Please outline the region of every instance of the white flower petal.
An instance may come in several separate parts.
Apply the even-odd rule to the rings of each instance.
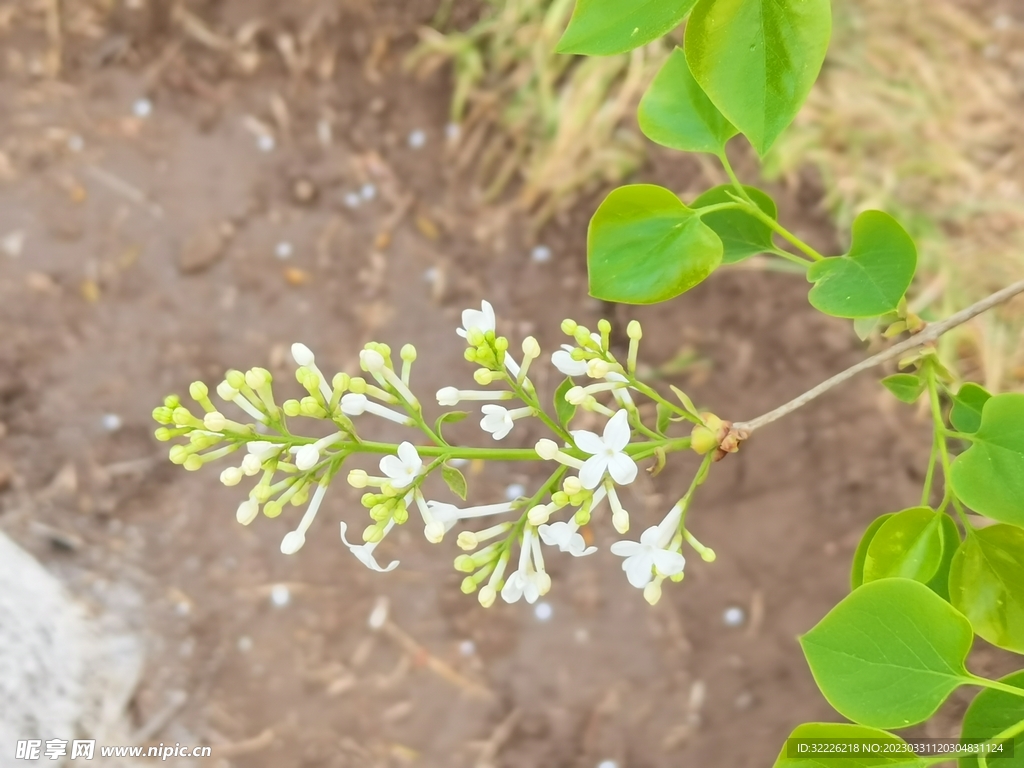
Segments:
[[[628,485],[634,481],[638,473],[638,468],[636,462],[628,455],[620,452],[615,454],[608,459],[608,471],[615,483],[619,485]]]
[[[603,443],[609,449],[617,452],[621,451],[629,444],[631,437],[631,431],[628,421],[628,413],[624,410],[620,410],[606,423],[603,435]]]
[[[391,561],[387,567],[381,567],[376,561],[373,555],[373,549],[375,545],[366,544],[360,545],[353,545],[346,538],[347,525],[343,520],[340,524],[341,537],[344,544],[348,547],[350,551],[363,565],[372,570],[383,573],[393,571],[399,564],[399,560]]]
[[[582,485],[585,489],[592,490],[598,487],[608,465],[608,457],[601,455],[595,455],[586,460],[579,473],[579,478]]]
[[[610,548],[610,552],[615,555],[628,558],[632,557],[642,550],[644,545],[633,541],[625,540],[613,542]]]
[[[660,530],[659,526],[653,526],[648,528],[641,534],[640,541],[641,545],[652,547],[657,547],[660,535]]]
[[[592,432],[584,430],[576,430],[571,433],[576,446],[581,450],[588,454],[595,455],[604,452],[607,446],[601,437]]]
[[[685,565],[685,558],[681,553],[664,550],[654,550],[653,557],[653,562],[659,573],[665,576],[671,576],[683,572]]]
[[[624,568],[629,582],[633,587],[641,589],[645,587],[653,578],[652,567],[652,557],[647,553],[641,553],[624,561]]]
[[[381,471],[384,475],[393,480],[403,479],[405,465],[398,456],[388,455],[381,459],[379,465]]]
[[[422,461],[418,454],[415,447],[409,442],[404,442],[399,445],[397,453],[407,470],[411,470],[413,474],[417,474],[422,466]]]
[[[517,571],[510,575],[501,591],[501,597],[507,603],[515,603],[522,597],[524,590],[524,577]]]
[[[577,377],[585,375],[587,371],[587,361],[577,361],[572,358],[571,353],[564,348],[553,353],[551,357],[551,361],[555,368],[564,375],[571,377]]]

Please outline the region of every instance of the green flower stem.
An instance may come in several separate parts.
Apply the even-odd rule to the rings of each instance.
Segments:
[[[962,506],[953,493],[950,481],[950,472],[951,462],[946,438],[944,434],[945,424],[941,411],[938,386],[934,369],[931,365],[926,364],[927,370],[927,383],[933,421],[935,425],[935,443],[937,447],[943,471],[945,490],[944,498],[939,511],[945,511],[951,501],[966,532],[970,534],[973,528],[970,523]]]
[[[934,476],[938,458],[938,445],[941,438],[938,429],[938,425],[936,425],[936,430],[933,438],[931,450],[921,498],[921,506],[930,506],[930,500],[932,491]]]
[[[710,467],[714,457],[714,452],[710,452],[705,455],[699,468],[694,477],[688,490],[680,501],[682,505],[682,510],[678,527],[680,531],[684,531],[687,514],[694,495],[698,487],[704,483],[709,473]]]
[[[701,420],[692,414],[680,405],[667,400],[652,388],[636,379],[635,376],[629,375],[628,380],[630,386],[654,401],[663,405],[671,410],[676,414],[697,425],[701,424]]]

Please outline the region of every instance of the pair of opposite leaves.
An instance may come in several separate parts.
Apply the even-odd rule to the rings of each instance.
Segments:
[[[637,304],[655,303],[677,296],[705,280],[719,265],[734,263],[757,253],[775,250],[771,226],[750,213],[738,209],[699,214],[702,207],[735,201],[731,187],[718,187],[701,196],[689,208],[667,189],[652,185],[631,185],[613,191],[594,214],[588,234],[588,260],[591,294],[604,300]],[[745,0],[737,9],[729,10],[730,0],[716,0],[698,5],[687,27],[687,50],[675,49],[641,101],[638,116],[641,129],[652,141],[678,150],[722,154],[727,142],[740,131],[724,113],[747,115],[743,118],[766,126],[765,110],[779,103],[779,94],[769,90],[767,100],[752,107],[749,114],[720,108],[707,93],[716,93],[714,77],[701,78],[700,73],[719,67],[715,41],[725,34],[755,40],[750,49],[771,45],[745,26],[751,21],[746,17],[762,0]],[[853,245],[847,256],[812,264],[807,276],[815,285],[809,298],[813,306],[830,315],[853,318],[874,317],[894,310],[908,288],[916,267],[916,248],[907,233],[888,215],[873,211],[862,214],[854,224]],[[793,118],[814,81],[822,61],[802,62],[811,77],[787,117],[778,119],[777,131],[766,144],[758,142],[749,125],[743,131],[762,152]],[[816,0],[772,3],[761,9],[769,20],[773,14],[796,15],[789,21],[795,30]],[[580,2],[565,37],[579,43],[578,19],[594,15],[602,2]],[[767,218],[776,219],[775,203],[761,191],[745,187],[746,194]],[[759,80],[730,53],[727,70],[747,84]],[[619,16],[653,15],[652,3],[641,3],[642,8],[620,9]],[[661,8],[663,24],[672,18],[668,8]],[[722,95],[740,93],[735,82]],[[704,5],[715,9],[715,15],[701,11]],[[827,45],[827,24],[821,58]]]

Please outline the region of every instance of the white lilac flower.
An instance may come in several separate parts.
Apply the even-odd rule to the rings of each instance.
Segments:
[[[281,546],[282,553],[288,555],[296,553],[305,544],[305,535],[315,518],[328,486],[324,484],[318,484],[317,488],[297,529],[287,534],[282,541]]]
[[[614,483],[606,479],[603,486],[607,493],[610,505],[612,509],[612,518],[613,526],[619,534],[624,534],[628,532],[630,519],[629,514],[622,505],[615,490]]]
[[[372,570],[379,572],[388,572],[394,569],[399,565],[399,561],[391,561],[387,567],[382,567],[377,563],[373,553],[379,541],[355,545],[351,544],[346,538],[347,524],[341,521],[340,528],[342,541],[363,565]],[[382,539],[388,534],[395,524],[394,519],[391,519],[383,531]]]
[[[585,466],[583,461],[572,456],[559,449],[558,445],[553,441],[544,437],[536,443],[535,450],[541,459],[547,461],[554,460],[566,466],[580,470]]]
[[[580,471],[580,480],[584,488],[591,490],[597,488],[606,471],[618,485],[627,485],[635,480],[638,470],[635,461],[623,450],[629,443],[631,436],[627,412],[620,409],[607,423],[602,436],[584,430],[572,431],[573,439],[580,450],[591,455],[584,463]]]
[[[482,301],[480,310],[469,309],[462,311],[462,326],[455,331],[461,338],[467,338],[469,332],[477,330],[484,334],[489,331],[493,332],[496,327],[496,320],[495,313],[492,306],[487,300]]]
[[[380,469],[390,480],[390,484],[397,490],[404,489],[413,483],[422,470],[423,463],[414,446],[408,442],[403,442],[398,447],[397,456],[389,455],[382,458],[380,462]]]
[[[510,574],[501,592],[502,599],[509,604],[515,602],[524,597],[528,603],[533,604],[550,589],[550,578],[545,571],[539,543],[531,526],[527,525],[524,530],[518,569]]]
[[[570,345],[566,344],[552,354],[551,359],[552,364],[564,375],[571,377],[576,377],[586,375],[588,367],[587,361],[582,360],[578,361],[572,358],[572,352],[575,348]]]
[[[568,521],[561,521],[550,524],[539,525],[538,533],[545,544],[558,547],[560,551],[568,553],[575,557],[582,557],[596,552],[597,548],[593,546],[587,547],[583,536],[578,532],[579,526],[573,518]]]
[[[628,408],[634,407],[634,402],[628,390],[628,381],[626,377],[615,371],[610,371],[605,376],[605,380],[620,385],[611,390],[614,397],[620,406]]]
[[[629,541],[619,541],[612,544],[610,551],[614,554],[625,558],[622,566],[631,585],[641,589],[645,588],[655,576],[668,577],[682,573],[685,565],[685,559],[681,553],[669,547],[675,536],[681,515],[681,506],[676,504],[660,525],[650,527],[642,533],[639,542]]]
[[[481,401],[513,399],[514,393],[509,391],[462,390],[449,386],[438,390],[436,395],[439,405],[446,407],[452,407],[464,400]]]
[[[304,445],[295,450],[295,467],[301,471],[308,471],[317,465],[320,460],[320,452],[342,438],[342,433],[338,432],[320,439],[313,443]]]
[[[359,355],[361,368],[372,374],[382,387],[389,383],[406,402],[414,406],[418,405],[418,400],[401,377],[388,367],[383,356],[375,350],[369,349],[363,349]]]
[[[513,502],[507,502],[475,506],[461,509],[451,504],[429,500],[426,504],[430,512],[432,519],[442,524],[445,532],[450,531],[460,520],[507,513],[513,510]]]
[[[349,416],[357,416],[366,413],[371,413],[399,424],[410,425],[414,422],[410,417],[369,400],[364,394],[348,393],[341,398],[341,408],[343,413]]]
[[[533,414],[532,408],[526,407],[509,410],[502,406],[493,404],[482,405],[483,418],[480,423],[481,428],[485,431],[490,433],[495,440],[501,440],[511,432],[515,420]]]

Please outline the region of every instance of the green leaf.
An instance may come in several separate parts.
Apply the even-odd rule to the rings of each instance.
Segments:
[[[699,0],[684,32],[686,57],[694,77],[718,108],[750,141],[762,157],[796,115],[811,90],[825,57],[831,33],[830,0]]]
[[[993,397],[984,404],[980,427],[973,436],[971,447],[953,461],[950,480],[953,490],[960,500],[979,513],[997,521],[1024,527],[1024,394],[1002,394]]]
[[[876,316],[895,310],[911,283],[916,269],[917,253],[915,243],[895,219],[881,211],[868,211],[859,215],[852,226],[852,249],[844,256],[823,259],[811,265],[807,273],[808,280],[814,284],[809,295],[810,304],[822,312],[833,316],[853,319]]]
[[[975,383],[965,383],[960,388],[953,400],[953,406],[950,413],[950,421],[954,428],[960,432],[970,434],[977,431],[981,423],[981,416],[984,405],[993,396],[987,390]]]
[[[959,529],[953,519],[948,515],[942,515],[942,524],[943,554],[938,568],[932,579],[927,582],[927,586],[944,600],[950,601],[950,573],[953,560],[961,542]]]
[[[460,470],[447,464],[442,464],[442,476],[451,491],[464,501],[467,497],[468,487],[466,479]]]
[[[462,421],[469,416],[469,412],[459,411],[450,411],[442,414],[435,422],[435,433],[444,440],[442,432],[442,428],[445,423],[452,424]]]
[[[610,55],[625,52],[646,44],[664,35],[680,24],[696,0],[633,0],[626,2],[619,0],[577,0],[569,25],[556,47],[557,53],[595,55]]]
[[[881,323],[881,317],[877,317],[858,318],[854,320],[854,330],[856,334],[861,341],[866,341]]]
[[[730,264],[739,262],[755,254],[771,251],[774,247],[772,239],[772,231],[767,225],[749,213],[741,209],[717,211],[701,215],[702,221],[718,234],[723,243],[723,264]],[[730,185],[722,185],[706,192],[697,198],[690,206],[699,213],[701,208],[722,203],[736,202],[729,194],[734,191]],[[745,191],[763,212],[773,219],[777,219],[777,208],[772,198],[762,191],[753,187],[745,186]]]
[[[916,402],[925,389],[926,383],[920,376],[909,374],[896,374],[884,378],[881,383],[898,399],[909,404]]]
[[[673,412],[671,408],[663,403],[659,402],[656,405],[657,420],[656,425],[656,431],[660,434],[664,435],[668,428],[672,420]]]
[[[883,524],[894,514],[888,513],[878,517],[868,526],[859,543],[854,555],[851,571],[851,591],[861,586],[864,582],[864,566],[869,545]]]
[[[670,299],[690,289],[708,277],[721,263],[723,248],[720,238],[670,191],[656,185],[632,185],[619,188],[610,193],[593,216],[588,233],[588,265],[591,295],[599,299],[630,304],[649,304]]]
[[[1024,720],[1024,697],[988,688],[980,692],[971,703],[964,716],[961,734],[963,740],[989,740]],[[988,765],[994,768],[1024,768],[1024,729],[1013,737],[1013,757],[997,757],[998,753],[993,753],[988,759]],[[1013,687],[1024,689],[1024,670],[1020,670],[1005,677],[1001,678],[1000,682]],[[979,764],[976,757],[964,757],[959,760],[959,768],[976,768]]]
[[[957,551],[950,572],[950,592],[952,604],[969,619],[977,634],[994,645],[1019,653],[1024,653],[1024,530],[1013,526],[1001,524],[975,530],[969,535]]]
[[[943,549],[942,518],[946,516],[927,507],[916,507],[896,513],[881,526],[868,546],[864,567],[864,581],[869,582],[892,577],[904,578],[926,583],[934,577],[942,560]]]
[[[554,397],[554,405],[556,414],[558,421],[563,427],[567,427],[574,416],[578,407],[571,404],[565,400],[565,394],[576,385],[572,378],[567,377],[557,388]]]
[[[974,639],[969,621],[924,585],[908,579],[892,578],[867,583],[849,594],[800,640],[814,679],[830,704],[845,717],[864,725],[880,728],[901,728],[928,720],[956,687],[971,682],[963,663]]]
[[[807,723],[799,726],[792,732],[774,764],[774,768],[882,768],[925,768],[930,764],[917,756],[911,751],[907,751],[906,743],[902,738],[886,731],[847,723]],[[800,745],[796,740],[804,741],[819,740],[832,743],[863,739],[900,745],[886,752],[864,755],[845,753],[822,753],[800,752]]]
[[[638,111],[638,120],[641,131],[655,143],[681,151],[719,154],[723,152],[726,144],[738,131],[725,119],[696,82],[691,74],[683,50],[677,47],[662,67],[641,100]]]

